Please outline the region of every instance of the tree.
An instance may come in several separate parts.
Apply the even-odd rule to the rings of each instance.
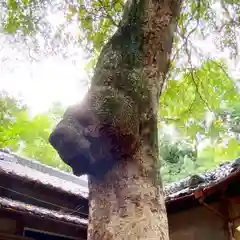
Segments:
[[[226,73],[228,72],[226,67],[222,61],[207,60],[199,67],[193,71],[189,70],[184,73],[181,79],[177,81],[174,79],[168,81],[168,86],[163,93],[160,100],[161,116],[162,121],[167,124],[174,124],[181,132],[184,136],[188,136],[194,139],[197,132],[198,132],[207,136],[218,137],[220,132],[226,131],[225,129],[220,127],[219,122],[222,118],[219,113],[224,109],[231,108],[238,103],[240,99],[240,95],[236,84],[232,78]],[[207,120],[207,114],[212,114],[211,119]]]
[[[213,164],[207,166],[212,168],[223,161],[232,159],[238,156],[239,152],[237,147],[238,143],[238,135],[237,131],[238,117],[238,104],[240,97],[238,88],[233,78],[228,75],[228,70],[223,61],[217,61],[209,60],[204,62],[201,66],[192,71],[188,71],[183,74],[181,78],[177,81],[173,79],[168,81],[168,87],[164,90],[160,100],[161,118],[161,122],[160,127],[164,125],[173,125],[179,134],[195,144],[197,149],[199,143],[206,142],[206,150],[203,149],[198,159],[200,165],[205,165],[206,161]],[[208,161],[203,155],[208,152]],[[225,144],[229,141],[229,145]],[[212,152],[210,157],[210,152]]]
[[[89,176],[89,203],[90,207],[88,233],[88,239],[168,239],[168,227],[161,179],[159,175],[158,166],[157,130],[158,100],[164,83],[169,66],[174,32],[176,26],[181,4],[179,1],[154,2],[154,7],[152,1],[133,1],[127,3],[118,29],[103,48],[96,66],[90,91],[85,101],[76,110],[78,114],[70,113],[66,114],[51,136],[50,141],[57,150],[61,153],[61,157],[73,167],[73,171],[77,172],[81,163],[76,161],[74,153],[80,150],[72,148],[76,141],[80,142],[80,124],[89,113],[88,109],[100,122],[101,134],[110,138],[109,134],[106,130],[112,129],[114,145],[117,145],[117,150],[111,145],[109,151],[112,155],[111,161],[116,158],[119,162],[112,168],[108,167],[106,175],[100,180],[93,175]],[[96,166],[101,166],[98,161],[105,165],[107,154],[104,159],[95,158]],[[69,130],[74,128],[77,132],[74,139]],[[77,120],[76,125],[69,123],[71,118]],[[128,147],[134,145],[130,156]],[[90,171],[96,170],[93,163],[90,167]],[[71,147],[71,156],[67,146]],[[126,152],[127,158],[121,155]],[[125,140],[128,146],[124,146]],[[83,111],[82,116],[79,111]],[[65,123],[65,133],[63,130]],[[83,147],[79,143],[79,148]]]
[[[199,165],[197,161],[197,157],[198,153],[194,148],[190,142],[183,139],[177,139],[173,141],[172,137],[168,135],[164,135],[159,138],[159,147],[160,159],[162,160],[161,169],[161,175],[163,179],[164,184],[179,180],[188,176],[192,174],[199,173],[198,169]]]
[[[28,107],[21,102],[22,101],[17,100],[4,91],[3,91],[1,92],[0,93],[0,123],[1,121],[0,128],[0,148],[7,146],[12,150],[14,151],[18,149],[19,147],[20,136],[19,135],[20,127],[19,122],[23,122],[27,120],[28,120],[26,112],[27,108]]]
[[[0,92],[0,123],[1,121],[0,130],[0,148],[8,147],[12,151],[18,153],[22,155],[41,162],[50,166],[69,172],[70,168],[65,164],[61,161],[59,157],[51,146],[48,142],[48,137],[52,128],[53,124],[60,119],[60,114],[64,111],[62,106],[58,103],[54,104],[47,113],[39,114],[31,118],[30,116],[28,107],[21,101],[3,91],[4,92]]]

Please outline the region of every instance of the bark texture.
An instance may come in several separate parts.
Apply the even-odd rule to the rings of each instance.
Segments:
[[[89,218],[88,239],[95,240],[113,240],[158,239],[164,240],[168,239],[168,227],[161,179],[158,173],[157,122],[158,101],[169,65],[174,32],[181,5],[181,0],[134,0],[127,2],[121,26],[103,49],[95,70],[95,75],[92,81],[92,87],[99,86],[107,86],[122,94],[123,98],[121,102],[129,106],[121,110],[117,120],[122,122],[127,131],[132,131],[137,146],[131,156],[120,160],[114,168],[107,173],[101,181],[89,176],[89,188],[90,194],[89,199],[90,209]]]
[[[168,240],[168,226],[161,179],[159,173],[157,130],[157,122],[158,102],[169,66],[173,37],[181,5],[181,0],[131,0],[126,3],[123,18],[118,30],[104,47],[100,55],[90,89],[83,103],[69,108],[65,113],[62,120],[50,136],[50,142],[64,161],[72,167],[75,174],[80,175],[85,173],[89,174],[89,217],[88,240],[134,240],[139,239]]]

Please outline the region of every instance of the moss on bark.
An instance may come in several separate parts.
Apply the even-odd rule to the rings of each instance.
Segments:
[[[72,114],[76,124],[71,132],[67,131],[69,128],[67,118],[64,128],[55,131],[55,146],[62,154],[67,162],[80,172],[84,166],[81,162],[82,151],[79,151],[82,140],[87,137],[84,130],[81,134],[77,129],[84,122],[88,122],[84,125],[93,125],[102,130],[100,138],[93,141],[88,137],[91,146],[89,150],[106,145],[106,154],[101,157],[94,153],[95,160],[91,158],[87,164],[88,173],[96,172],[104,165],[103,177],[100,181],[93,173],[89,178],[89,203],[90,207],[89,218],[88,239],[95,240],[134,240],[139,239],[168,240],[168,226],[161,182],[158,171],[157,122],[158,100],[169,64],[173,38],[173,27],[176,23],[182,0],[131,0],[126,8],[119,29],[103,48],[96,67],[90,90],[83,104],[79,106]],[[76,149],[71,148],[71,156],[69,160],[69,150],[64,148],[61,140],[66,141],[67,145],[80,144]],[[108,137],[105,143],[100,140]],[[110,137],[115,141],[109,141]],[[117,160],[117,164],[112,163]]]
[[[122,160],[111,170],[105,176],[100,182],[91,177],[89,182],[90,196],[90,217],[88,239],[95,239],[121,240],[130,239],[168,239],[168,228],[161,181],[158,170],[157,122],[158,99],[165,79],[165,75],[168,69],[173,38],[172,26],[176,23],[181,4],[180,0],[151,1],[147,0],[132,0],[125,13],[119,29],[104,47],[95,70],[95,75],[92,81],[92,86],[107,86],[124,95],[136,111],[137,120],[132,114],[125,118],[128,114],[127,108],[123,116],[124,121],[132,121],[131,126],[136,125],[139,130],[139,134],[134,136],[140,143],[131,157]],[[110,116],[114,119],[115,115]],[[116,104],[117,108],[121,106]]]

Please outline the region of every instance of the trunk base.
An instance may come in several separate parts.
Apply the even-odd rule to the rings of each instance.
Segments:
[[[156,174],[151,174],[147,172],[148,166],[142,166],[154,161],[144,154],[137,154],[132,159],[124,160],[121,162],[105,176],[104,180],[100,182],[92,178],[89,179],[89,188],[90,192],[89,197],[89,207],[90,209],[89,216],[88,239],[95,240],[134,240],[138,239],[151,240],[168,240],[168,227],[163,190],[161,184],[157,183],[156,178],[157,178]]]

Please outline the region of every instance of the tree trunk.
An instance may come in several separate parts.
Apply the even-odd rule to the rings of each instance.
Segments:
[[[97,180],[93,177],[89,176],[89,216],[88,239],[93,240],[151,239],[164,240],[168,239],[168,228],[162,184],[159,172],[157,133],[157,124],[158,102],[169,66],[173,37],[178,17],[180,13],[181,0],[133,0],[127,2],[124,10],[124,14],[118,30],[104,47],[98,61],[92,81],[92,86],[108,86],[131,97],[137,110],[137,119],[135,123],[139,130],[134,139],[139,143],[132,156],[126,159],[121,159],[116,166],[107,173],[102,180]]]

